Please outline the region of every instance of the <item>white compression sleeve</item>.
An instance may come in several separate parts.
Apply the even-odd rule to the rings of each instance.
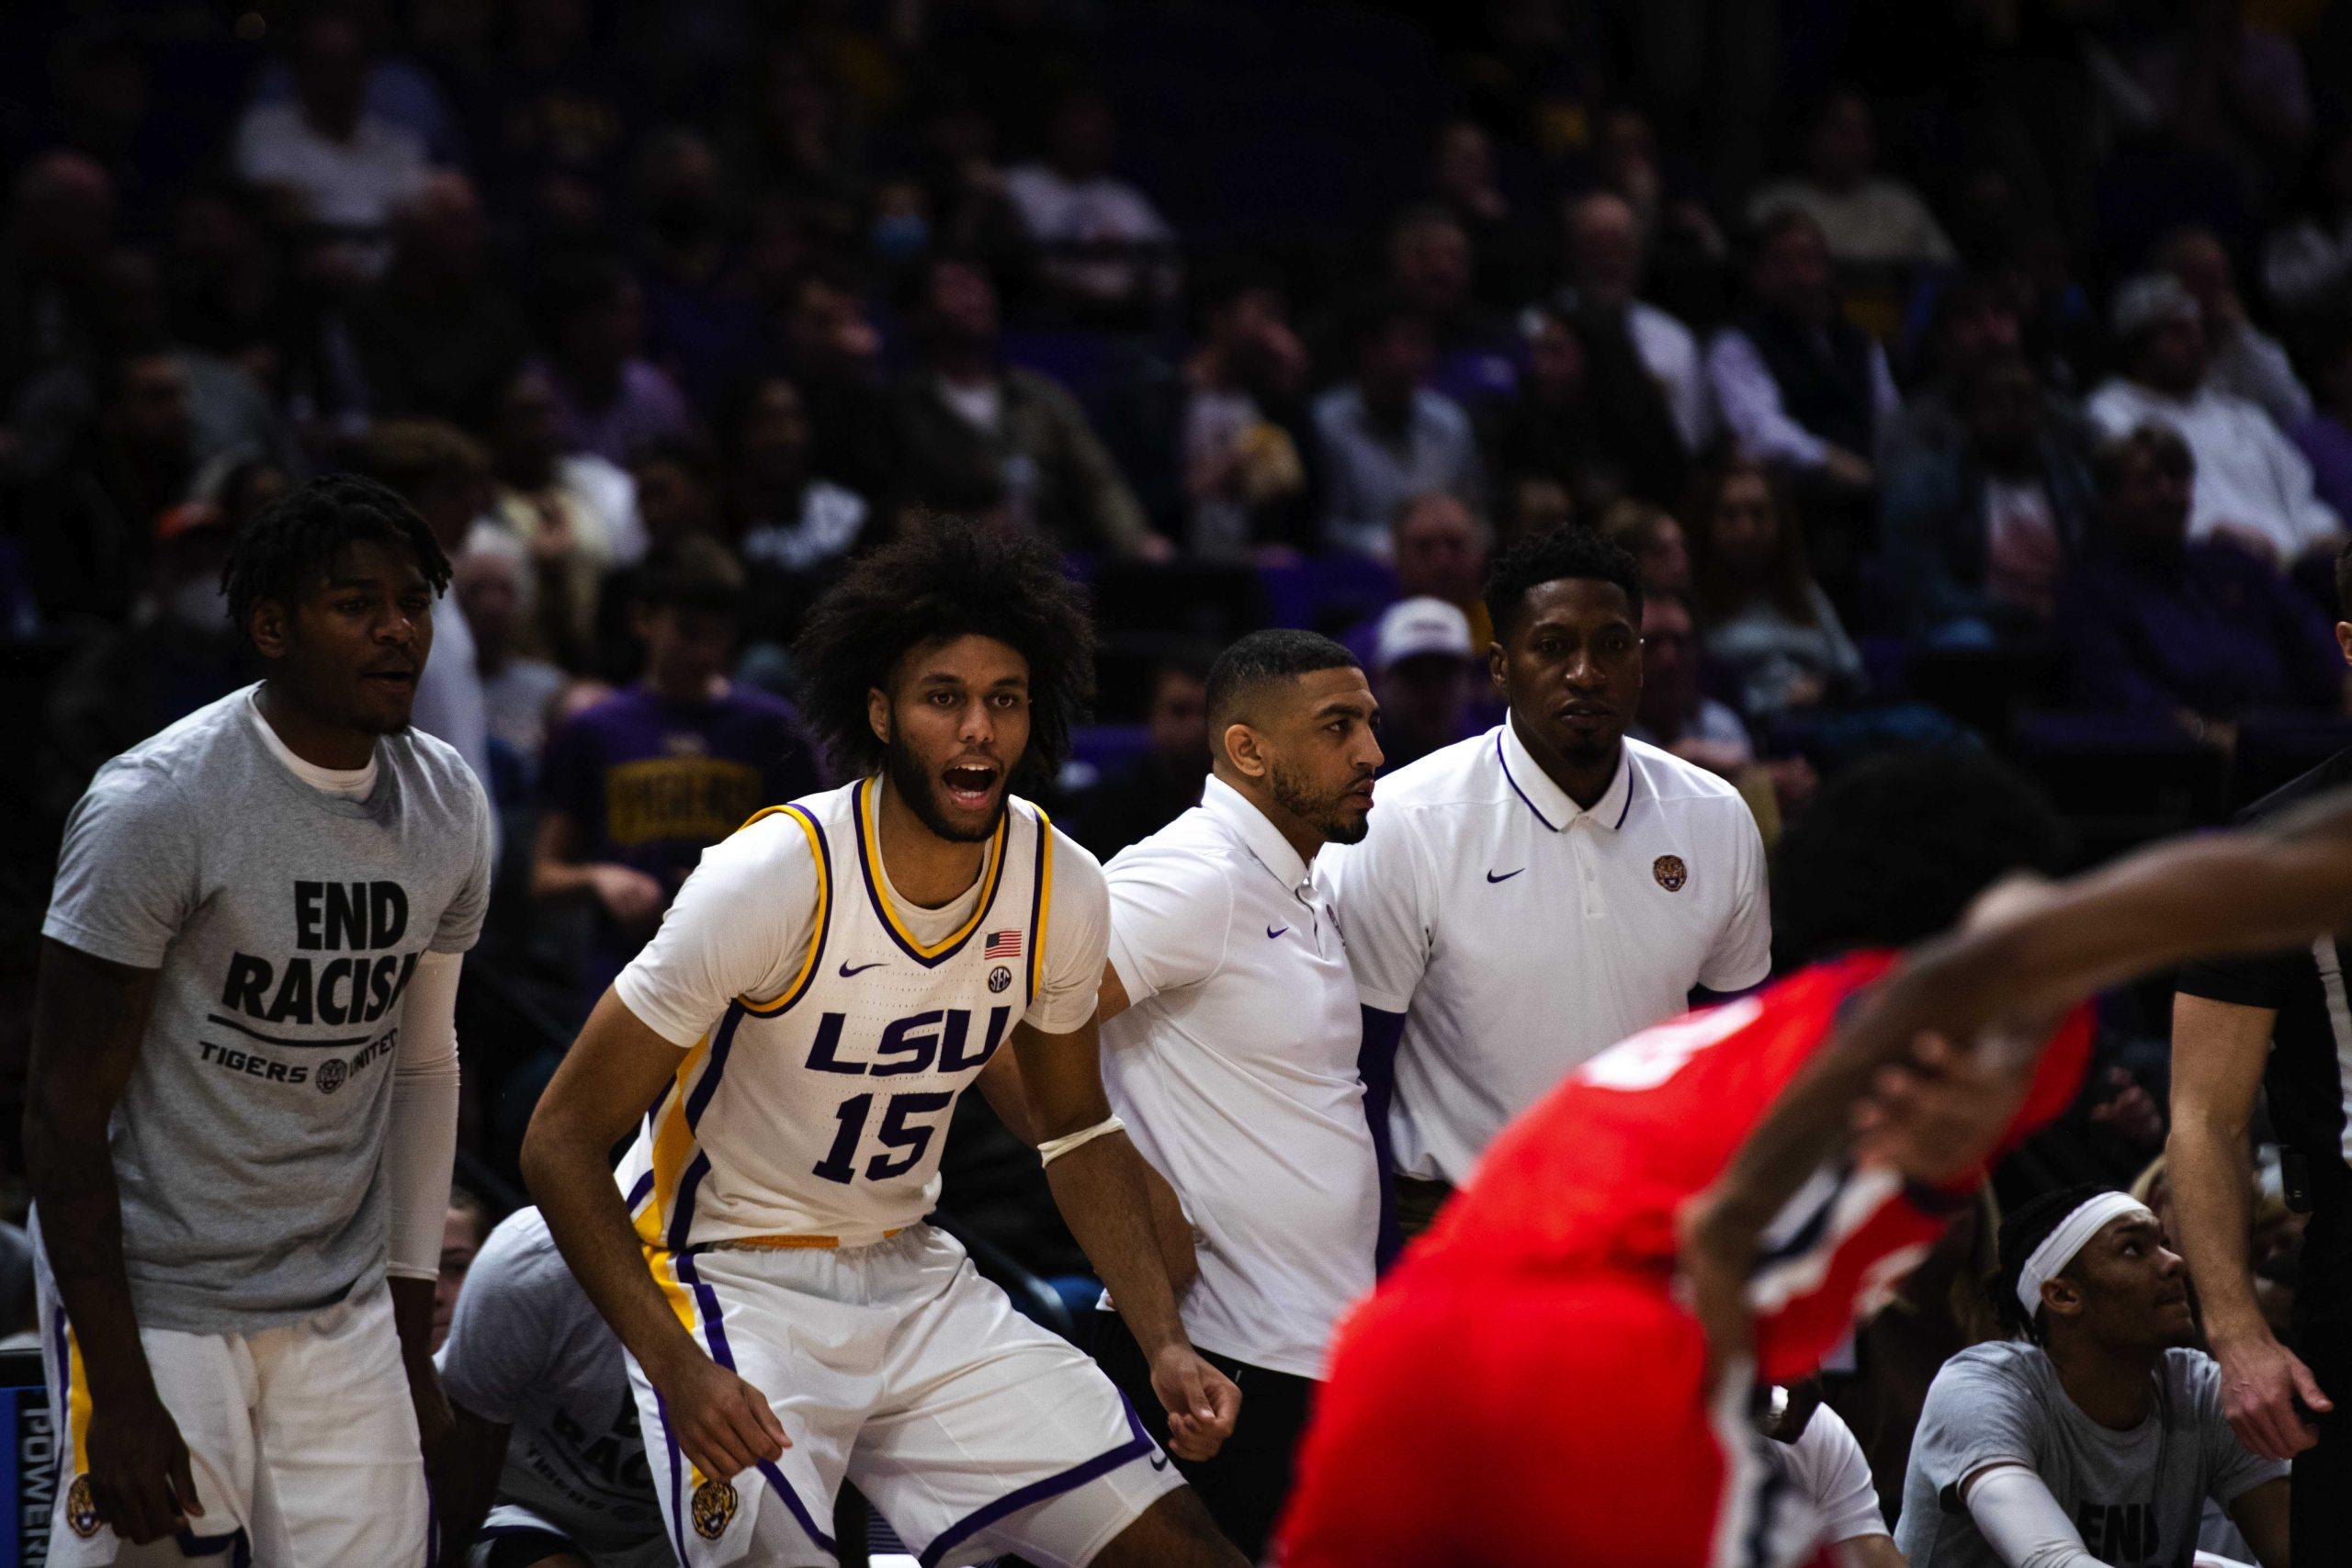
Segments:
[[[1964,1484],[1964,1503],[1981,1535],[2007,1568],[2107,1568],[2086,1550],[2081,1535],[2038,1474],[2021,1464],[2000,1463],[1980,1472]]]
[[[421,956],[403,1001],[401,1039],[397,1044],[385,1156],[390,1202],[388,1272],[393,1278],[437,1279],[456,1148],[460,1082],[454,1011],[464,955],[428,952]]]

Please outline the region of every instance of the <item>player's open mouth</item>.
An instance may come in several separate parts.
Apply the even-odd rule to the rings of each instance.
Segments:
[[[411,667],[367,671],[365,678],[371,682],[404,690],[413,688],[416,681],[416,671]]]
[[[977,809],[987,807],[995,789],[999,775],[995,768],[979,764],[959,763],[950,765],[942,773],[942,780],[951,803],[967,808]]]

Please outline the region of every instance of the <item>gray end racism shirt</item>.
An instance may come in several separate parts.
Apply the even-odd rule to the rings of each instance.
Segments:
[[[2092,1421],[2068,1397],[2046,1352],[2025,1342],[2004,1340],[1966,1348],[1940,1369],[1928,1393],[1910,1457],[1895,1540],[1912,1568],[2003,1568],[1958,1498],[1958,1483],[1996,1461],[2020,1462],[2038,1474],[2080,1532],[2089,1553],[2112,1568],[2189,1568],[2197,1545],[2200,1516],[2208,1496],[2226,1506],[2256,1485],[2289,1473],[2287,1464],[2259,1459],[2241,1447],[2222,1413],[2218,1364],[2199,1350],[2170,1349],[2158,1371],[2155,1410],[2131,1431],[2115,1431]]]
[[[468,950],[481,928],[490,886],[489,807],[481,787],[450,746],[413,730],[377,742],[378,780],[364,802],[340,798],[304,784],[267,749],[248,687],[201,709],[103,766],[70,818],[43,934],[99,959],[160,971],[153,1012],[108,1137],[121,1199],[126,1272],[141,1325],[202,1333],[246,1333],[306,1317],[381,1279],[389,1240],[383,1156],[402,995],[422,953]]]
[[[438,1364],[449,1400],[485,1420],[512,1428],[497,1498],[538,1515],[592,1556],[622,1552],[661,1538],[662,1527],[622,1348],[565,1265],[537,1209],[526,1207],[496,1226],[469,1271]]]

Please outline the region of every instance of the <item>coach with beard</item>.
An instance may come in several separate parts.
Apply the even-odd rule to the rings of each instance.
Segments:
[[[1360,1010],[1347,953],[1316,860],[1323,846],[1363,838],[1382,754],[1373,729],[1377,705],[1353,656],[1338,643],[1308,632],[1273,629],[1246,636],[1216,660],[1206,684],[1213,766],[1201,804],[1108,863],[1112,934],[1099,1006],[1105,1089],[1140,1153],[1172,1184],[1195,1230],[1198,1275],[1178,1303],[1191,1342],[1247,1393],[1249,1414],[1212,1461],[1180,1464],[1222,1529],[1256,1562],[1288,1490],[1292,1458],[1339,1314],[1373,1284],[1380,1173],[1359,1080]],[[1159,1419],[1145,1359],[1118,1316],[1099,1313],[1096,1357],[1148,1423]]]

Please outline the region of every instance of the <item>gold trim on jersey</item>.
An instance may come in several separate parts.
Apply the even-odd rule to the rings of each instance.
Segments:
[[[1046,949],[1053,871],[1052,828],[1048,815],[1043,808],[1033,804],[1031,807],[1037,818],[1039,847],[1036,891],[1032,918],[1031,950],[1029,954],[1027,997],[1033,1004],[1041,985],[1043,958]]]
[[[690,1334],[696,1322],[689,1290],[679,1277],[663,1232],[674,1206],[684,1172],[697,1146],[686,1117],[688,1085],[709,1054],[708,1035],[699,1039],[680,1063],[653,1138],[650,1162],[653,1182],[635,1222],[637,1234],[656,1282]]]
[[[731,1238],[697,1245],[695,1251],[771,1251],[840,1248],[845,1245],[837,1235],[764,1235]],[[902,1233],[906,1227],[893,1227],[883,1232],[879,1239],[887,1241]]]
[[[878,837],[878,810],[876,804],[882,777],[877,773],[858,786],[853,799],[858,830],[862,874],[874,907],[903,950],[922,962],[932,964],[952,954],[972,937],[989,912],[1002,878],[1011,812],[1009,800],[989,845],[983,888],[971,916],[961,927],[936,943],[927,944],[917,942],[896,912],[887,887],[887,878]]]
[[[797,976],[775,998],[763,1004],[741,996],[736,999],[749,1014],[763,1019],[774,1018],[789,1010],[802,996],[818,973],[829,932],[831,896],[831,875],[829,847],[812,815],[797,802],[763,808],[745,821],[743,829],[776,813],[790,815],[809,840],[818,883],[814,924],[807,953]]]
[[[67,1415],[72,1448],[71,1474],[78,1478],[87,1473],[87,1430],[92,1412],[92,1398],[77,1334],[68,1323],[65,1337],[65,1373],[67,1381]]]

